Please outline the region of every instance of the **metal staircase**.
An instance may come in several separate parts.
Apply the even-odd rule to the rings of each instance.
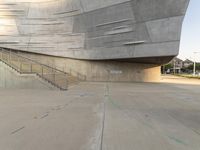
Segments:
[[[45,80],[61,90],[67,90],[69,85],[78,83],[78,79],[75,77],[65,72],[60,70],[38,62],[34,60],[30,59],[20,55],[15,52],[14,51],[2,48],[0,50],[0,60],[15,70],[21,74],[35,74],[41,78]]]

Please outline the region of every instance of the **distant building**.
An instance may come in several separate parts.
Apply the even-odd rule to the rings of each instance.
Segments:
[[[183,68],[183,63],[184,61],[176,57],[169,63],[170,64],[165,65],[164,69],[165,73],[181,73],[181,69]]]
[[[189,69],[189,67],[191,68],[190,66],[194,64],[194,63],[193,61],[188,59],[184,60],[184,61],[176,57],[170,62],[170,63],[164,66],[164,69],[165,73],[179,73],[183,72],[188,73],[192,73],[193,70]]]
[[[183,60],[183,67],[186,68],[194,64],[194,62],[188,59],[187,58],[184,62]]]
[[[173,64],[175,64],[175,68],[180,69],[182,69],[184,64],[184,61],[176,57],[177,58],[175,58],[171,61],[173,61]]]
[[[181,69],[183,68],[183,60],[180,59],[176,57],[172,60],[171,64],[172,62],[173,65],[172,72],[179,73],[181,73]]]

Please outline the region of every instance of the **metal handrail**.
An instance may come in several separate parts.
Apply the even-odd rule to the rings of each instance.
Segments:
[[[47,81],[53,85],[61,89],[62,90],[67,90],[68,88],[68,76],[71,76],[65,72],[49,66],[45,64],[42,64],[36,61],[29,58],[27,58],[18,54],[17,53],[7,49],[1,48],[0,51],[0,60],[2,61],[17,71],[22,74],[27,74],[27,73],[31,74],[35,74]]]
[[[43,64],[34,60],[23,56],[16,53],[14,54],[20,57],[28,60],[38,64],[42,65],[46,67],[51,68],[55,70],[66,74],[67,73],[56,68],[51,67],[45,64]],[[13,52],[12,51],[12,53],[13,53]]]
[[[60,71],[68,74],[72,76],[75,76],[78,80],[83,81],[87,80],[86,79],[86,75],[81,74],[81,73],[76,71],[71,68],[66,67],[66,71],[62,71],[56,68],[53,68],[58,70]],[[5,50],[10,51],[14,53],[19,55],[19,56],[23,57],[23,56],[18,54],[19,51],[19,53],[22,52],[16,49],[9,48],[5,48],[1,47],[2,48]],[[34,61],[37,63],[50,67],[50,66],[49,66],[45,64],[43,64],[39,62],[32,59],[29,60]],[[24,57],[27,59],[30,59],[26,57]],[[51,67],[52,68],[54,67]]]

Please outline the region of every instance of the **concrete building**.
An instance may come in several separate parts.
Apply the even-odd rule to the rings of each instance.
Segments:
[[[0,47],[9,48],[20,51],[24,54],[43,63],[51,64],[67,72],[73,70],[86,77],[86,80],[93,81],[159,81],[160,73],[160,65],[168,62],[179,53],[179,48],[181,29],[182,24],[189,0],[95,0],[6,0],[2,0],[0,4]]]

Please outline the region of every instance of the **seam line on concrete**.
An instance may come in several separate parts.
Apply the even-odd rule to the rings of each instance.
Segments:
[[[16,131],[11,132],[11,134],[14,134],[20,131],[26,127],[24,126],[20,128],[15,130]]]
[[[106,84],[105,89],[104,99],[103,104],[103,111],[102,124],[101,139],[100,138],[101,141],[100,146],[100,150],[103,150],[103,145],[104,135],[105,121],[106,107],[106,101],[108,100],[109,94],[109,88],[108,84]]]

